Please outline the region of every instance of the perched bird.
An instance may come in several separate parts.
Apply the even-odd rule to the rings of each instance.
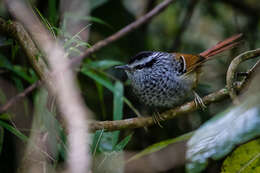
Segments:
[[[197,55],[178,53],[172,53],[152,51],[143,51],[132,57],[129,63],[125,65],[120,66],[116,66],[117,69],[123,69],[126,73],[131,82],[132,87],[134,92],[140,100],[141,102],[150,107],[164,108],[168,108],[176,106],[182,104],[190,93],[193,93],[195,97],[195,101],[196,105],[205,106],[199,96],[194,90],[197,85],[201,65],[215,55],[232,48],[238,44],[242,34],[238,34],[231,37],[223,41],[218,43],[211,48]]]

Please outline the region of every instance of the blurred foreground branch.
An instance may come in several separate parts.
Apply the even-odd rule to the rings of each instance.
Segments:
[[[57,103],[62,116],[66,124],[68,147],[68,155],[66,160],[68,171],[71,172],[84,173],[90,170],[90,165],[89,147],[90,139],[88,133],[88,128],[87,117],[90,118],[90,111],[86,108],[84,106],[83,100],[81,99],[80,94],[76,85],[75,75],[72,70],[67,68],[70,62],[65,53],[62,46],[55,40],[33,12],[33,9],[22,1],[16,0],[4,0],[10,12],[17,20],[21,22],[28,31],[39,48],[44,53],[44,57],[48,63],[51,75],[49,76],[47,72],[42,75],[46,76],[43,78],[48,90],[53,96],[57,98]],[[22,170],[25,172],[32,172],[32,167]]]
[[[153,118],[151,117],[138,117],[136,118],[125,119],[123,120],[111,121],[91,122],[90,125],[90,130],[93,131],[103,129],[110,131],[126,129],[137,128],[143,127],[150,126],[154,124]],[[165,120],[163,121],[168,120],[178,116],[193,112],[194,111],[198,109],[199,109],[194,102],[195,101],[192,101],[185,104],[169,110],[159,115]],[[243,60],[250,59],[260,55],[260,49],[255,49],[257,50],[248,51],[240,55],[232,61],[232,62],[229,69],[232,68],[232,73],[228,72],[228,76],[229,75],[233,77],[234,73],[238,66],[238,64],[242,62],[241,58],[241,56]],[[205,105],[209,105],[209,104],[223,100],[229,96],[229,92],[228,88],[225,87],[225,88],[210,94],[202,98]],[[240,91],[245,85],[247,82],[247,80],[243,80],[242,82],[234,82],[233,84],[234,78],[232,78],[228,77],[228,84],[230,86],[236,91]],[[259,60],[249,71],[250,74],[253,72],[257,65],[259,65]],[[246,79],[250,79],[249,78],[251,75],[248,75]],[[231,85],[229,82],[232,82]]]

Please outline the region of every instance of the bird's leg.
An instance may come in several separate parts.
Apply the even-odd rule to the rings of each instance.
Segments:
[[[157,110],[156,112],[155,110],[155,112],[152,116],[154,123],[158,125],[159,127],[163,128],[163,127],[160,123],[160,121],[163,121],[164,119]]]
[[[206,108],[206,106],[203,102],[202,98],[193,90],[194,98],[194,100],[196,107],[199,107],[203,110],[207,109]]]

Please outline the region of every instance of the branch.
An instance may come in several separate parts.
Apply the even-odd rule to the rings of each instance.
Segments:
[[[29,93],[39,86],[41,85],[41,81],[39,81],[35,82],[35,83],[31,85],[22,92],[13,97],[6,103],[2,106],[0,108],[0,114],[7,111],[9,108],[19,100],[23,98]]]
[[[105,39],[98,42],[90,48],[86,50],[83,54],[78,57],[72,59],[71,62],[71,66],[75,66],[80,63],[83,59],[100,49],[115,41],[119,39],[125,35],[136,29],[140,26],[144,24],[150,20],[161,12],[173,2],[175,1],[173,0],[164,0],[163,2],[158,5],[152,10],[145,15],[141,17],[132,23],[126,26],[114,34]]]
[[[226,77],[227,88],[229,92],[229,94],[231,98],[232,99],[234,104],[239,104],[239,101],[237,97],[236,90],[234,86],[234,82],[236,69],[237,69],[240,63],[246,60],[254,58],[260,56],[260,48],[258,48],[258,49],[245,52],[239,55],[235,58],[234,58],[229,66]],[[247,75],[249,75],[254,71],[255,67],[259,62],[259,60],[247,73]]]
[[[154,124],[152,117],[136,117],[138,118],[133,118],[121,120],[113,121],[100,121],[91,122],[90,125],[90,130],[93,131],[104,129],[107,131],[112,131],[116,130],[129,129],[144,127],[150,126]],[[164,119],[158,121],[163,121],[167,120],[172,119],[177,116],[178,116],[193,112],[199,109],[194,102],[194,100],[183,105],[169,110],[159,115]],[[207,105],[220,101],[226,98],[228,98],[229,94],[229,90],[227,88],[223,88],[202,98],[204,104]],[[241,82],[239,82],[231,83],[231,85],[235,91],[239,91],[244,87],[247,82],[247,81],[256,67],[256,66],[260,64],[259,61],[249,70],[250,75],[248,75],[246,79]],[[237,57],[244,57],[244,61],[246,59],[253,58],[260,55],[260,49],[256,49],[258,50],[249,51],[242,54]],[[227,72],[228,74],[229,75],[233,77],[234,75],[233,71],[235,71],[238,66],[238,64],[242,62],[242,61],[237,62],[237,58],[235,58],[232,62],[229,69],[231,68],[233,72]],[[233,82],[234,77],[232,80],[229,76],[228,80]],[[237,65],[232,65],[235,64]]]
[[[50,75],[49,74],[48,69],[45,63],[42,59],[40,55],[40,53],[37,47],[36,46],[28,33],[21,24],[17,22],[5,21],[4,19],[0,18],[0,33],[6,34],[7,35],[13,38],[17,41],[18,41],[21,46],[22,49],[26,54],[29,60],[36,72],[40,77],[42,79]]]
[[[100,121],[91,122],[90,125],[90,130],[93,131],[104,129],[107,131],[112,131],[116,130],[129,129],[144,127],[150,126],[154,124],[153,118],[151,117],[138,117],[136,118],[131,118],[122,120],[112,121]],[[164,119],[158,121],[163,121],[172,119],[177,116],[193,112],[198,109],[193,101],[186,103],[183,105],[169,110],[159,115]],[[222,100],[228,96],[228,90],[224,88],[216,92],[210,94],[202,98],[205,105],[208,105],[215,102]]]
[[[10,12],[16,19],[20,21],[30,34],[39,48],[44,54],[50,70],[51,75],[49,78],[44,80],[49,92],[57,98],[57,103],[62,116],[66,124],[68,148],[68,152],[66,161],[67,165],[67,171],[71,172],[84,173],[90,171],[90,161],[89,150],[90,138],[88,134],[88,126],[87,119],[91,114],[89,110],[85,107],[76,84],[75,75],[72,70],[67,68],[70,62],[62,46],[55,40],[44,26],[36,15],[34,15],[33,10],[22,1],[18,0],[4,0]],[[46,72],[43,76],[47,76]],[[28,172],[30,172],[30,166]]]

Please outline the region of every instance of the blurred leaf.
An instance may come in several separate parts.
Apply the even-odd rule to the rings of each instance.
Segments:
[[[93,139],[91,147],[91,151],[93,155],[94,157],[95,155],[97,152],[97,150],[98,152],[100,147],[100,143],[103,133],[104,133],[104,129],[100,130],[98,130],[96,131],[94,136]]]
[[[42,21],[43,23],[52,34],[55,39],[56,37],[54,30],[52,26],[48,21],[41,13],[37,8],[34,8],[34,9]]]
[[[189,162],[186,166],[187,172],[197,173],[202,171],[207,165],[209,158],[216,160],[222,158],[228,154],[236,145],[243,143],[259,135],[260,135],[260,113],[259,98],[255,97],[251,97],[240,105],[219,114],[199,128],[192,137],[189,141],[187,145],[187,150],[186,157]]]
[[[1,155],[3,147],[4,139],[4,130],[1,126],[0,129],[0,155]]]
[[[20,65],[15,65],[14,67],[13,65],[12,71],[14,72],[19,76],[31,84],[35,82],[36,81],[35,76],[30,76],[27,74],[27,70],[29,70],[25,67],[19,66]]]
[[[42,88],[35,94],[34,101],[35,109],[34,113],[34,117],[32,125],[32,131],[31,135],[33,136],[38,133],[40,132],[43,133],[48,133],[48,144],[49,148],[53,151],[50,151],[56,155],[57,151],[64,157],[66,156],[66,148],[64,145],[66,141],[64,141],[62,136],[65,135],[62,133],[65,133],[63,129],[58,121],[55,116],[55,112],[53,112],[49,111],[48,107],[46,106],[55,100],[56,99],[49,95],[47,90],[43,88]],[[57,150],[60,149],[62,150]]]
[[[113,120],[121,120],[123,116],[123,88],[124,90],[122,83],[117,81],[115,82],[114,91],[114,97],[113,106],[114,104],[113,113]]]
[[[84,74],[91,78],[100,84],[108,89],[112,92],[114,92],[114,87],[111,81],[108,80],[104,75],[98,74],[92,70],[88,69],[90,68],[90,66],[86,64],[85,63],[81,69],[82,74]],[[141,117],[141,115],[137,109],[135,109],[131,102],[127,99],[128,98],[123,97],[124,102],[130,107],[137,116]]]
[[[55,0],[48,0],[48,6],[47,10],[48,10],[47,14],[50,16],[48,17],[51,24],[54,25],[56,24],[58,18],[58,14],[56,9],[57,9],[56,5],[57,1]]]
[[[2,113],[4,114],[0,114],[0,119],[5,120],[10,120],[10,117],[13,117],[11,115],[7,113]]]
[[[104,86],[111,91],[114,92],[114,87],[113,83],[103,76],[99,75],[92,70],[90,70],[85,66],[82,68],[81,69],[82,74],[86,75],[94,80]]]
[[[66,142],[67,141],[66,134],[64,130],[65,129],[59,128],[59,132],[60,136],[57,148],[62,159],[65,160],[66,160],[67,153],[67,149]]]
[[[104,99],[103,94],[104,94],[104,90],[103,86],[96,82],[96,85],[98,93],[100,104],[102,111],[102,117],[104,121],[106,118],[106,108]]]
[[[133,135],[134,134],[131,134],[126,137],[115,146],[114,149],[116,151],[122,151],[129,142],[131,139]]]
[[[84,27],[77,33],[73,36],[70,36],[70,34],[71,33],[63,32],[64,35],[68,35],[65,37],[69,37],[68,38],[65,43],[64,46],[65,49],[68,49],[69,47],[69,50],[73,48],[77,49],[76,48],[81,46],[85,47],[83,48],[90,47],[92,46],[86,42],[82,40],[81,41],[80,34],[80,33],[87,29],[90,25],[90,24]],[[80,51],[79,53],[81,53]]]
[[[118,65],[122,65],[123,63],[119,61],[109,60],[100,60],[98,61],[93,61],[88,63],[87,65],[92,68],[103,70],[105,70],[114,66]]]
[[[21,80],[21,79],[16,76],[11,76],[12,80],[14,81],[15,85],[19,92],[23,91],[24,89],[23,84]]]
[[[160,150],[168,146],[168,145],[183,141],[188,140],[193,134],[193,132],[190,132],[185,134],[172,139],[170,139],[163,141],[160,142],[152,145],[146,148],[137,154],[133,156],[128,160],[126,161],[128,162],[138,159],[145,156],[149,154],[151,154]]]
[[[4,68],[13,72],[18,76],[25,80],[31,84],[35,82],[37,79],[36,75],[31,73],[31,75],[28,74],[28,68],[18,65],[12,65],[10,62],[4,55],[0,54],[0,67]]]
[[[75,47],[71,47],[66,51],[70,54],[68,55],[74,55],[73,52],[74,54],[75,52],[75,56],[79,56],[81,53],[81,51]]]
[[[121,152],[105,152],[101,153],[94,158],[93,161],[92,167],[93,173],[123,173],[125,172],[124,163],[124,154],[121,150]]]
[[[113,108],[113,120],[121,120],[123,116],[123,88],[124,90],[122,83],[117,81],[116,80],[114,87],[114,91]],[[112,144],[114,146],[117,144],[119,136],[119,132],[121,131],[113,131],[115,132],[111,132],[113,133],[113,137]]]
[[[109,1],[107,0],[90,0],[91,7],[91,11],[100,6]]]
[[[6,57],[7,56],[5,56],[0,53],[0,67],[11,70],[12,69],[12,65]]]
[[[1,120],[0,121],[0,126],[4,128],[12,133],[23,141],[26,142],[28,139],[28,137],[23,134],[17,129],[13,127],[7,123]]]
[[[114,133],[112,132],[104,132],[102,135],[101,140],[100,138],[99,150],[102,152],[112,152],[114,147],[114,141],[113,143]]]
[[[94,22],[105,26],[111,29],[113,27],[101,19],[91,16],[82,16],[76,15],[73,13],[68,12],[66,13],[65,14],[64,19],[65,19],[63,28],[65,28],[66,24],[67,17],[68,18],[70,18],[80,20],[86,20],[84,21]]]
[[[260,164],[259,166],[260,158],[260,139],[258,139],[249,142],[238,147],[231,155],[226,158],[222,166],[222,173],[230,173],[234,172],[241,173],[241,172],[245,173],[260,172]]]

